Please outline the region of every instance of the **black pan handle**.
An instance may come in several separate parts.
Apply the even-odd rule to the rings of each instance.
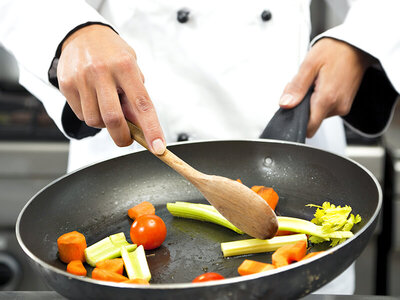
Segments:
[[[307,128],[310,112],[310,100],[313,90],[313,85],[308,91],[301,103],[295,107],[291,109],[285,109],[279,108],[262,133],[260,138],[281,140],[301,143],[305,143]]]

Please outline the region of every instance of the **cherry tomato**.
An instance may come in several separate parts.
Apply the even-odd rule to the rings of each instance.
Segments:
[[[167,231],[166,226],[163,220],[159,217],[155,215],[147,214],[139,217],[134,221],[130,229],[130,235],[132,242],[138,245],[143,245],[145,250],[149,250],[157,248],[163,243],[166,237]]]
[[[198,276],[192,281],[194,283],[199,282],[203,282],[217,280],[225,279],[223,276],[217,273],[213,272],[207,272],[209,273],[205,273]]]

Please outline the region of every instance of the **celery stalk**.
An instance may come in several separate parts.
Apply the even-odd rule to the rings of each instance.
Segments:
[[[211,205],[191,203],[187,202],[176,202],[174,203],[167,203],[167,208],[170,213],[174,216],[178,217],[187,218],[210,222],[223,226],[232,230],[240,234],[245,233],[239,229],[231,223],[224,217],[213,207]]]
[[[282,236],[278,236],[271,239],[264,240],[258,239],[249,239],[237,241],[221,243],[221,249],[223,253],[224,257],[241,255],[268,252],[274,251],[283,246],[294,243],[300,241],[307,241],[307,236],[304,234],[292,234],[294,235]]]
[[[85,249],[85,254],[86,262],[91,266],[95,267],[97,262],[107,259],[117,258],[121,256],[121,247],[126,246],[128,251],[132,251],[136,249],[137,245],[128,243],[123,232],[122,232],[107,237]]]
[[[277,217],[279,226],[277,230],[282,230],[308,234],[309,235],[317,237],[323,240],[328,241],[333,238],[342,238],[346,239],[352,237],[353,233],[350,231],[342,231],[326,232],[322,226],[316,225],[312,222],[301,219],[289,217]]]
[[[128,252],[127,247],[123,246],[121,249],[122,258],[124,263],[127,274],[130,279],[140,278],[145,280],[150,281],[151,277],[151,274],[148,266],[146,257],[144,249],[141,244],[136,250],[132,252]]]

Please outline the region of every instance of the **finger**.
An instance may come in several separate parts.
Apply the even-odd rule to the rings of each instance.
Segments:
[[[80,90],[82,111],[84,118],[85,123],[90,127],[99,128],[104,128],[105,126],[100,111],[96,91],[94,88],[82,87]]]
[[[301,65],[298,72],[292,80],[292,81],[287,84],[281,97],[279,103],[281,107],[286,109],[295,107],[297,105],[302,101],[308,90],[315,80],[318,73],[318,68],[317,64],[310,62],[310,59],[306,59]]]
[[[122,110],[117,91],[114,81],[109,78],[102,78],[97,81],[96,92],[99,108],[101,115],[103,121],[110,135],[115,143],[119,146],[126,146],[130,145],[133,141],[131,137],[129,129]]]
[[[122,104],[124,108],[126,118],[131,121],[139,125],[142,129],[148,145],[151,151],[156,154],[159,155],[163,154],[166,148],[164,136],[158,119],[155,108],[140,78],[129,77],[125,74],[121,76],[119,81],[126,96],[127,102]]]
[[[308,124],[307,129],[307,137],[309,138],[313,137],[320,126],[324,118],[327,117],[328,109],[328,103],[325,101],[326,97],[323,92],[320,91],[317,86],[316,86],[312,95],[310,99],[310,115]]]
[[[84,121],[84,116],[82,110],[79,92],[77,90],[73,90],[61,91],[61,87],[60,90],[65,97],[67,101],[68,104],[72,110],[79,120]]]

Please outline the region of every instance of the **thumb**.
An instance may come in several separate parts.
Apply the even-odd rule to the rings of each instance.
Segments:
[[[292,81],[287,84],[281,97],[279,103],[280,107],[285,109],[289,109],[294,107],[298,105],[302,100],[306,94],[308,90],[315,80],[318,73],[318,69],[317,65],[309,62],[305,60],[300,67],[298,72],[292,80]]]

